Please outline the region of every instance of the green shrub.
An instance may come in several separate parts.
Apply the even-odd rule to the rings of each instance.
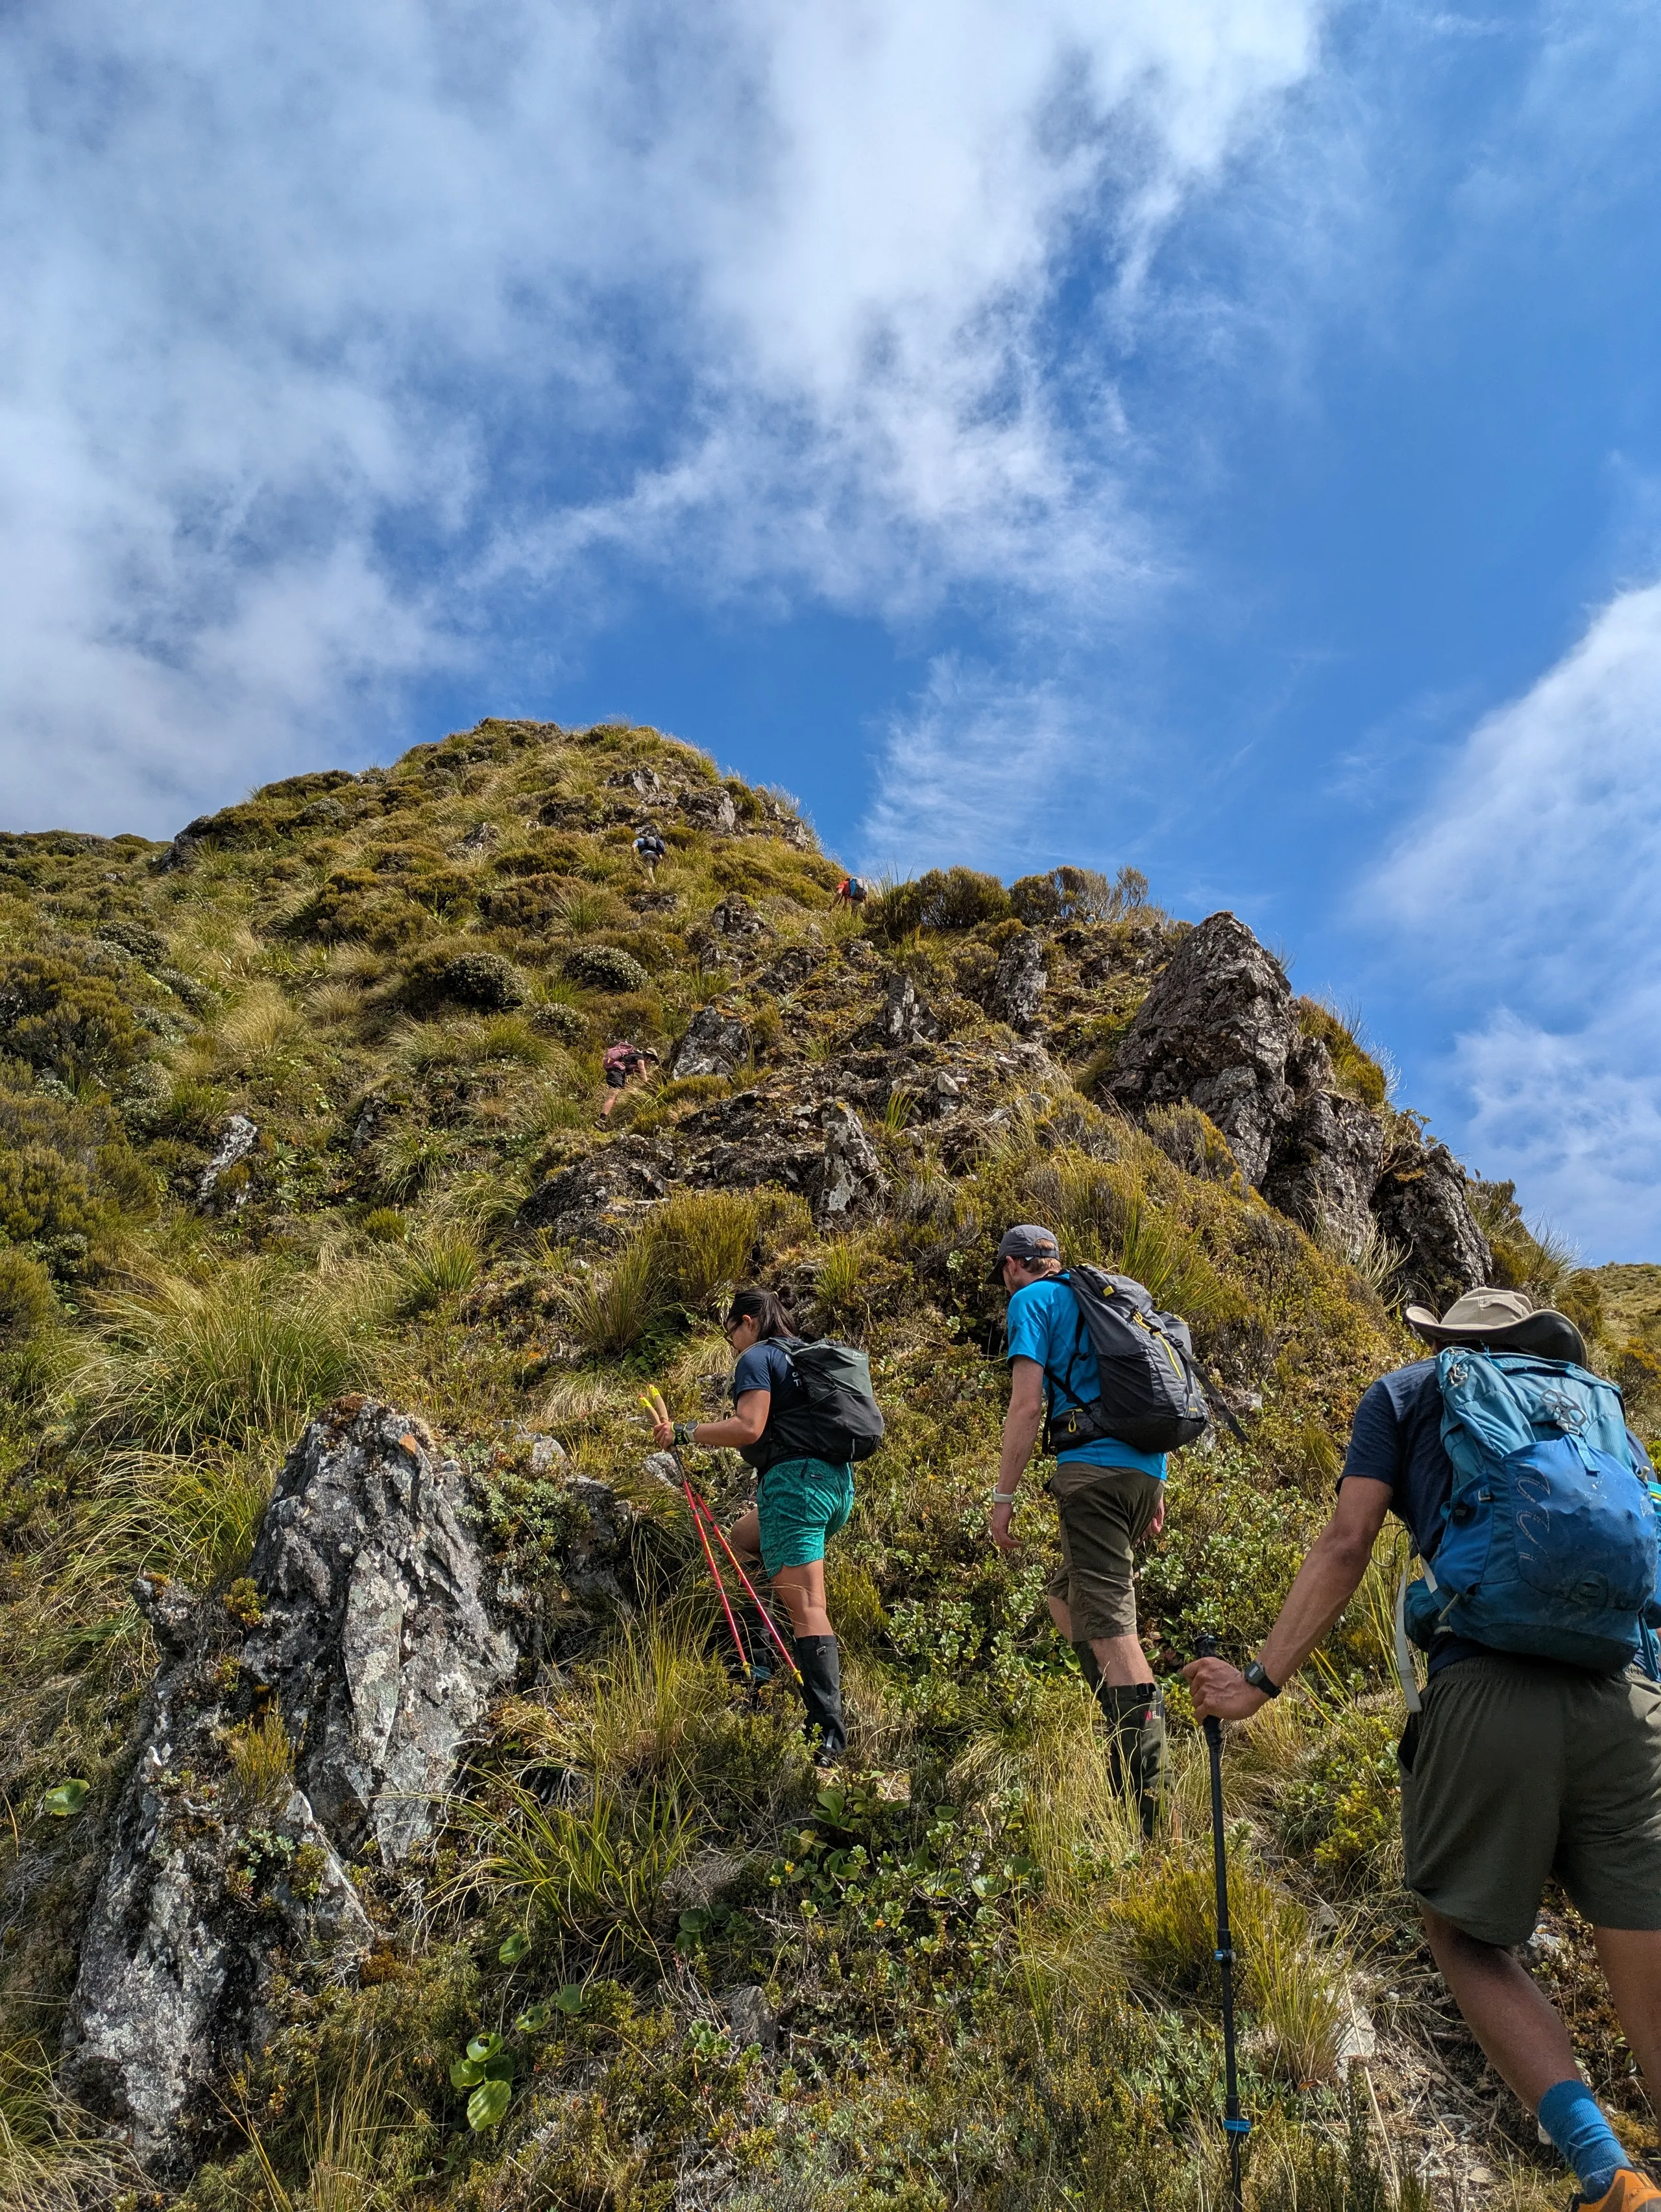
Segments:
[[[405,1004],[418,1010],[448,1003],[490,1012],[508,1012],[527,1003],[529,990],[521,972],[504,956],[486,951],[439,947],[419,956],[405,967],[401,994]]]
[[[643,993],[650,988],[650,977],[645,968],[630,954],[609,945],[581,945],[567,954],[563,963],[563,974],[579,986],[611,994]]]
[[[1147,1115],[1145,1126],[1150,1137],[1175,1164],[1197,1178],[1230,1183],[1238,1176],[1238,1168],[1228,1139],[1202,1110],[1184,1101],[1174,1105],[1153,1108]]]
[[[1112,881],[1098,871],[1062,866],[1046,873],[1019,878],[1009,889],[1009,902],[1017,917],[1029,926],[1056,926],[1074,922],[1106,922],[1119,920],[1127,911],[1147,904],[1149,887],[1146,876],[1127,865]]]
[[[867,927],[893,942],[919,929],[963,930],[1007,919],[1013,911],[1009,896],[997,878],[958,866],[946,871],[931,870],[920,878],[895,886],[867,904]]]
[[[101,1212],[89,1188],[85,1170],[44,1145],[30,1145],[18,1151],[0,1152],[0,1231],[15,1243],[53,1242],[87,1236],[96,1224]]]
[[[58,955],[13,954],[0,961],[0,1029],[3,1029],[8,1049],[37,1069],[51,1073],[71,1086],[88,1079],[113,1085],[122,1079],[142,1057],[143,1040],[127,1002],[115,982]]]
[[[16,1249],[0,1248],[0,1353],[16,1352],[56,1325],[62,1316],[48,1273],[36,1260]]]

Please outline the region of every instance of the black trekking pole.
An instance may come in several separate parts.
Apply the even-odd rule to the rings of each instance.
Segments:
[[[1235,2212],[1244,2212],[1243,2148],[1252,2123],[1242,2115],[1238,2100],[1234,2014],[1233,1963],[1227,1888],[1226,1849],[1222,1790],[1220,1721],[1212,1715],[1202,1723],[1209,1754],[1214,1855],[1217,1918],[1217,1940],[1214,1958],[1220,1967],[1226,2073],[1226,2104],[1224,2124],[1229,2140],[1232,2203]],[[1196,1638],[1196,1652],[1201,1658],[1218,1656],[1217,1639],[1208,1632]]]

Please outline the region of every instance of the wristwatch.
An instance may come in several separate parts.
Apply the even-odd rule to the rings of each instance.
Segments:
[[[1243,1670],[1243,1679],[1248,1685],[1270,1698],[1277,1698],[1281,1692],[1281,1687],[1269,1676],[1259,1660],[1254,1658]]]
[[[681,1446],[689,1446],[694,1444],[697,1423],[690,1419],[678,1422],[673,1425],[673,1443]]]

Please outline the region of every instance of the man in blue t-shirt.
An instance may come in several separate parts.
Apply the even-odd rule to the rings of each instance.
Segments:
[[[1145,1834],[1152,1834],[1166,1778],[1165,1704],[1137,1633],[1133,1547],[1163,1526],[1165,1457],[1141,1452],[1106,1436],[1062,1450],[1048,1486],[1056,1500],[1061,1526],[1061,1563],[1047,1589],[1052,1617],[1074,1649],[1108,1723],[1116,1783],[1134,1789]],[[1009,1528],[1016,1494],[1045,1418],[1100,1398],[1101,1378],[1080,1308],[1062,1272],[1058,1242],[1050,1231],[1031,1223],[1009,1229],[999,1245],[994,1275],[1008,1294],[1007,1345],[1012,1384],[991,1516],[992,1540],[1003,1551],[1014,1548]]]
[[[1603,1674],[1444,1634],[1433,1645],[1421,1711],[1410,1717],[1400,1749],[1405,1887],[1420,1900],[1432,1953],[1466,2021],[1491,2062],[1578,2173],[1584,2193],[1573,2201],[1603,2212],[1661,2206],[1661,2191],[1634,2170],[1577,2067],[1563,2020],[1513,1954],[1532,1932],[1546,1879],[1555,1876],[1589,1921],[1621,2027],[1654,2100],[1661,2100],[1661,1688],[1636,1667]],[[1214,1658],[1186,1667],[1197,1716],[1245,1720],[1275,1695],[1323,1638],[1360,1584],[1385,1516],[1396,1512],[1422,1555],[1432,1559],[1443,1536],[1455,1472],[1442,1441],[1443,1401],[1433,1358],[1386,1374],[1360,1401],[1333,1516],[1304,1562],[1259,1656],[1241,1672]],[[1409,1306],[1407,1319],[1433,1347],[1464,1343],[1585,1364],[1585,1347],[1572,1322],[1506,1290],[1470,1291],[1441,1316]]]

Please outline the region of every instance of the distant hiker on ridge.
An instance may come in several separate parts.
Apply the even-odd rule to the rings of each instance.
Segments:
[[[648,1062],[655,1062],[660,1055],[648,1048],[640,1048],[625,1039],[608,1047],[602,1058],[602,1071],[607,1093],[602,1110],[602,1119],[609,1119],[618,1100],[631,1079],[644,1075]]]
[[[633,849],[649,884],[654,884],[656,866],[666,856],[666,847],[661,836],[652,823],[647,822],[639,828],[633,841]]]
[[[1185,1668],[1199,1716],[1244,1721],[1279,1692],[1325,1635],[1360,1585],[1387,1514],[1404,1521],[1423,1568],[1397,1597],[1397,1656],[1410,1713],[1400,1747],[1405,1883],[1420,1902],[1433,1954],[1475,2039],[1579,2178],[1574,2205],[1615,2212],[1661,2205],[1661,2190],[1634,2170],[1576,2063],[1563,2019],[1513,1953],[1532,1933],[1547,1878],[1555,1875],[1590,1923],[1615,2009],[1653,2102],[1661,2102],[1661,1684],[1654,1627],[1657,1560],[1650,1461],[1625,1425],[1620,1392],[1586,1370],[1585,1347],[1573,1322],[1509,1291],[1482,1288],[1462,1296],[1442,1317],[1410,1305],[1407,1319],[1439,1354],[1385,1375],[1360,1401],[1332,1517],[1304,1561],[1259,1656],[1241,1671],[1208,1656]],[[1429,1681],[1421,1694],[1414,1679],[1409,1637],[1427,1651]]]
[[[863,905],[868,896],[867,888],[861,879],[850,874],[839,884],[835,896],[837,902],[855,912]]]

